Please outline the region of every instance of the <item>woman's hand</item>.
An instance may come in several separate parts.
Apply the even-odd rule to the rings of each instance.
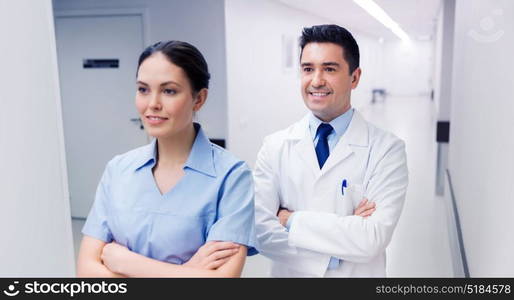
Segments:
[[[122,268],[127,262],[134,254],[134,253],[130,251],[127,247],[121,245],[115,242],[112,242],[105,245],[102,250],[101,257],[104,265],[111,271],[117,273],[123,274]]]
[[[184,264],[184,266],[199,269],[215,270],[224,264],[234,255],[239,252],[239,245],[231,242],[209,241],[201,247],[198,250],[190,260]]]

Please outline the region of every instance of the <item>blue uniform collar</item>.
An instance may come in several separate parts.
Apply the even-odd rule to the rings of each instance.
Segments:
[[[148,165],[152,165],[152,168],[156,161],[156,155],[157,157],[156,149],[157,151],[156,144],[156,140],[157,142],[156,138],[152,139],[151,143],[145,146],[143,146],[137,160],[134,165],[134,170],[137,171],[142,168]]]
[[[214,162],[213,148],[212,144],[203,131],[200,124],[194,123],[195,130],[197,131],[197,135],[194,142],[189,156],[186,162],[184,167],[188,167],[192,169],[196,170],[210,176],[215,177],[216,173]]]
[[[189,168],[213,177],[216,177],[212,145],[202,129],[200,124],[196,123],[193,123],[196,132],[197,132],[191,151],[183,168]],[[157,139],[153,139],[151,143],[143,147],[140,155],[141,159],[135,164],[135,171],[147,166],[153,167],[155,165],[157,153]]]

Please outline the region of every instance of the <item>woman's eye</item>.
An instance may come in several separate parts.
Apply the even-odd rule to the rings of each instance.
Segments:
[[[147,88],[143,87],[138,87],[137,91],[140,93],[144,94],[145,93],[148,91]]]
[[[172,89],[165,89],[163,90],[164,94],[172,95],[176,94],[176,90]]]

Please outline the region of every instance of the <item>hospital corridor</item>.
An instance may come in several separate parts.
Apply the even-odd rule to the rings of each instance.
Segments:
[[[76,277],[78,272],[79,252],[84,235],[101,241],[100,251],[126,251],[145,258],[194,269],[207,242],[224,239],[248,247],[232,256],[243,264],[241,278],[292,277],[362,277],[435,278],[514,277],[514,101],[514,0],[29,0],[0,0],[0,82],[3,92],[0,99],[4,112],[0,120],[0,277]],[[185,155],[175,173],[161,173],[166,157]],[[365,194],[379,198],[367,216],[358,213]],[[137,277],[116,271],[111,260],[98,263],[110,274]],[[350,104],[343,111],[337,101]],[[170,142],[187,141],[178,147]],[[171,51],[186,51],[176,57]]]

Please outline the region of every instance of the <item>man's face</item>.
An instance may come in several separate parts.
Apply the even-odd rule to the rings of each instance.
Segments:
[[[343,57],[343,48],[337,44],[331,43],[309,43],[304,47],[301,59],[301,82],[302,94],[305,104],[317,117],[326,122],[328,122],[347,111],[351,107],[350,100],[351,90],[357,87],[360,77],[361,71],[358,67],[350,76],[349,71],[349,66]]]

